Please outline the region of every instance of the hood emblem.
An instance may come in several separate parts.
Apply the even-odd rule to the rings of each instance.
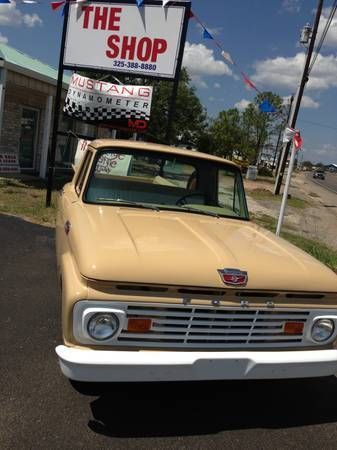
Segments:
[[[231,286],[237,287],[246,286],[246,285],[248,281],[248,274],[247,272],[236,269],[220,269],[218,271],[220,275],[222,280],[226,285]]]

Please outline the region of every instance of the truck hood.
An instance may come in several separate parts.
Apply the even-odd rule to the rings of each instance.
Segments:
[[[248,272],[248,289],[317,292],[337,292],[337,275],[303,251],[250,222],[179,212],[142,210],[122,207],[87,205],[79,204],[75,205],[69,236],[70,242],[80,273],[87,278],[106,281],[151,284],[225,288],[217,269],[233,268]]]

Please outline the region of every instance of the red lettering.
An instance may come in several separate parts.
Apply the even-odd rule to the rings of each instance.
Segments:
[[[108,89],[107,93],[113,92],[118,95],[119,93],[118,86],[113,84],[112,84],[110,88]]]
[[[76,76],[75,74],[73,74],[71,83],[75,86],[77,86],[78,81],[79,77],[80,76]]]
[[[82,6],[82,10],[84,13],[84,15],[83,28],[87,29],[89,25],[90,13],[93,11],[94,7],[92,6]]]
[[[122,88],[121,95],[125,94],[126,93],[132,96],[134,95],[134,89],[133,87],[129,87],[129,90],[127,86],[123,86]]]
[[[148,98],[150,95],[150,90],[147,88],[139,88],[138,95],[138,96]]]
[[[136,37],[131,37],[129,43],[129,37],[125,36],[123,37],[122,48],[120,58],[125,59],[134,60],[136,43]],[[129,53],[129,55],[126,54]]]
[[[94,22],[93,27],[95,29],[100,29],[105,30],[107,25],[108,15],[109,10],[108,7],[96,7],[95,10]],[[102,12],[101,14],[101,10],[102,8]]]
[[[106,51],[106,55],[108,58],[112,58],[112,59],[117,57],[119,53],[119,47],[115,44],[120,42],[120,39],[118,35],[112,35],[108,37],[107,43],[108,47],[112,50],[108,50]]]
[[[88,79],[87,82],[87,88],[89,89],[93,89],[94,85],[94,81],[90,79]]]
[[[81,77],[80,77],[78,82],[78,86],[83,88],[85,84],[85,79]]]
[[[119,31],[120,27],[119,23],[121,18],[117,15],[122,13],[122,8],[110,8],[110,12],[108,29],[112,31]]]
[[[143,61],[148,61],[150,58],[151,53],[152,49],[152,42],[150,38],[145,37],[140,40],[138,46],[137,52],[137,56],[138,60]]]
[[[147,122],[144,120],[135,120],[129,119],[128,122],[128,127],[134,129],[140,130],[144,130],[147,129]]]
[[[167,49],[167,41],[163,39],[154,39],[153,47],[152,52],[151,58],[151,62],[157,62],[158,56],[160,54],[165,53],[165,52]]]

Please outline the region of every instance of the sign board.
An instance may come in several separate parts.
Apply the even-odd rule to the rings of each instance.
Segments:
[[[119,176],[127,176],[130,166],[132,158],[132,155],[117,154],[109,153],[101,155],[98,161],[96,167],[95,172],[101,174],[105,174]]]
[[[81,76],[77,74],[73,74],[70,83],[69,88],[63,109],[65,114],[75,119],[91,123],[109,124],[115,128],[129,128],[139,131],[146,131],[148,122],[150,118],[152,95],[152,86],[138,86],[118,85]]]
[[[159,77],[171,79],[175,78],[182,38],[185,15],[185,6],[173,4],[168,8],[163,8],[162,3],[154,4],[145,4],[140,9],[135,1],[129,4],[121,2],[98,2],[80,4],[70,3],[64,56],[63,63],[65,67],[75,68],[77,67],[136,74],[146,77]]]
[[[11,153],[0,153],[0,173],[20,173],[20,170],[18,158],[17,154]]]

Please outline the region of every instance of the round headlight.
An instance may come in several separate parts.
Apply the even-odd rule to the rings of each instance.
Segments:
[[[91,338],[99,341],[103,341],[107,340],[111,338],[115,335],[118,330],[119,326],[119,321],[116,315],[112,313],[95,313],[90,319],[87,326],[87,330]]]
[[[316,342],[323,342],[328,340],[333,335],[335,328],[334,322],[332,320],[328,319],[319,319],[313,324],[311,332],[312,339]]]

